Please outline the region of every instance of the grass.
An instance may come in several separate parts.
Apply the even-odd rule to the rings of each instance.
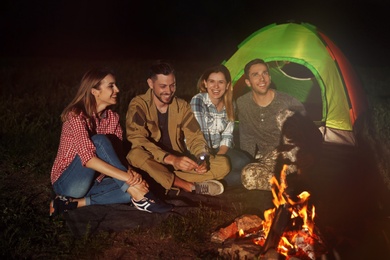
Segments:
[[[116,108],[123,120],[129,101],[136,95],[146,91],[145,72],[151,61],[86,61],[37,59],[1,59],[0,64],[1,87],[0,98],[0,209],[1,214],[0,227],[0,256],[4,259],[41,259],[93,258],[110,246],[113,239],[112,234],[102,233],[91,235],[87,233],[82,237],[74,237],[61,218],[48,219],[48,207],[51,190],[50,171],[57,150],[61,127],[59,114],[75,93],[77,85],[83,73],[91,67],[106,65],[116,70],[118,83],[121,91],[120,99]],[[388,72],[390,68],[373,69],[361,67],[358,71],[371,105],[368,118],[364,123],[363,136],[375,155],[382,178],[390,190],[390,166],[386,158],[390,158],[390,80]],[[193,250],[209,236],[210,232],[233,217],[223,212],[201,209],[183,217],[173,217],[168,219],[154,231],[158,233],[161,240],[170,238]],[[177,69],[178,95],[188,99],[196,93],[195,87],[197,79],[204,68],[214,64],[207,62],[187,62],[177,61],[175,65]],[[136,230],[138,236],[149,231]]]

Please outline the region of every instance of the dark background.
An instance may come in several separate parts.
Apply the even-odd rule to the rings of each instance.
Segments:
[[[316,26],[331,38],[340,48],[353,64],[361,66],[385,66],[390,57],[389,22],[389,5],[387,0],[326,1],[306,0],[277,1],[249,0],[207,0],[176,0],[170,1],[142,0],[134,1],[112,0],[77,1],[71,0],[44,0],[40,1],[2,0],[0,6],[0,27],[1,33],[0,54],[4,57],[43,57],[116,58],[132,59],[137,58],[206,59],[221,61],[228,58],[235,52],[237,45],[252,33],[269,24],[290,21],[307,22]]]

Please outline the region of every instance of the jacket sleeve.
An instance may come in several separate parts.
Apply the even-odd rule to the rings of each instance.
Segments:
[[[167,152],[162,149],[156,145],[157,141],[153,138],[152,133],[159,133],[158,127],[155,121],[148,119],[149,109],[145,101],[138,97],[136,97],[130,102],[126,116],[126,137],[128,141],[132,144],[132,147],[141,147],[150,152],[153,156],[156,161],[163,163],[163,159]]]
[[[201,95],[197,94],[191,100],[190,105],[195,117],[197,120],[200,126],[202,133],[203,133],[206,140],[210,140],[209,132],[208,127],[206,121],[206,116],[207,110],[206,105],[203,100]]]

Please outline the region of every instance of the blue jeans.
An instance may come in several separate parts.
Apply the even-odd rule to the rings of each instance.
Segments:
[[[226,155],[229,159],[231,166],[231,171],[226,175],[224,179],[227,185],[230,186],[238,186],[242,185],[241,178],[241,172],[243,168],[244,167],[251,162],[251,158],[244,152],[238,149],[229,149]]]
[[[53,185],[54,192],[59,195],[68,196],[74,198],[86,198],[86,205],[101,204],[128,203],[131,201],[131,196],[126,192],[129,187],[130,186],[123,181],[106,176],[101,182],[95,180],[98,175],[94,170],[83,166],[80,157],[77,155],[72,162],[59,178]],[[93,136],[91,139],[95,146],[97,157],[123,171],[127,171],[127,169],[121,162],[118,157],[110,140],[104,135],[99,134]]]

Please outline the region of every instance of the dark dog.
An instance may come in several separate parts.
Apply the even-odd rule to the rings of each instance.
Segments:
[[[250,190],[254,189],[263,190],[271,190],[271,185],[270,180],[272,176],[280,174],[284,164],[287,165],[286,174],[301,174],[314,165],[320,150],[322,142],[322,134],[312,121],[307,117],[289,110],[283,110],[277,116],[278,127],[281,131],[281,141],[279,146],[268,154],[262,156],[257,154],[256,158],[257,162],[251,163],[244,167],[242,171],[242,182],[243,186]]]

